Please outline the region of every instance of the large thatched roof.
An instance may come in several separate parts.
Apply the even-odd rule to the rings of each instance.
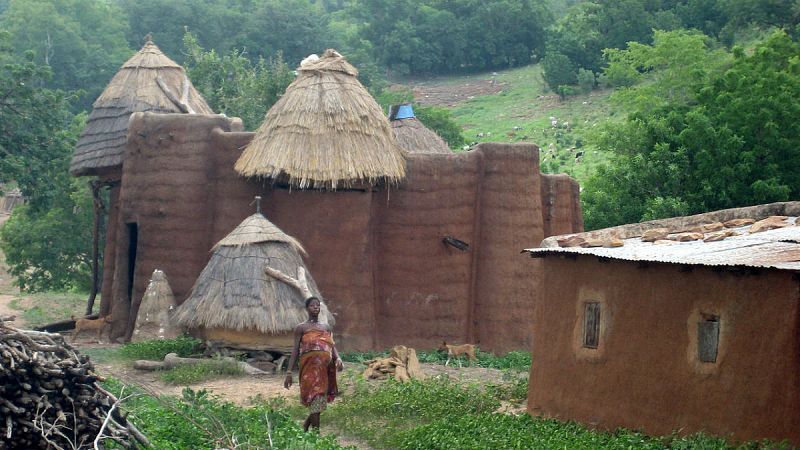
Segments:
[[[389,118],[393,133],[399,146],[409,153],[452,153],[451,149],[443,139],[433,131],[424,126],[415,116],[412,108],[410,104],[392,106]]]
[[[236,162],[235,169],[244,176],[256,176],[280,180],[284,179],[291,185],[302,188],[337,188],[365,182],[371,184],[384,180],[395,182],[405,177],[405,153],[397,146],[387,119],[375,101],[357,79],[358,71],[334,50],[327,50],[321,58],[304,63],[298,69],[298,77],[287,89],[284,95],[267,113],[254,138]]]
[[[134,112],[187,113],[212,114],[213,112],[188,79],[183,68],[162,53],[152,41],[148,40],[140,51],[123,64],[99,98],[95,101],[85,129],[77,143],[69,171],[73,176],[94,175],[99,170],[121,165],[126,144],[129,116]]]
[[[173,317],[179,325],[189,328],[223,328],[241,331],[252,330],[273,334],[289,332],[298,324],[308,319],[303,296],[293,287],[266,274],[263,269],[267,265],[292,277],[297,277],[298,266],[307,270],[299,253],[303,251],[299,242],[284,233],[261,214],[257,213],[246,219],[227,236],[216,244],[209,262],[196,281],[189,298],[176,310]],[[332,325],[334,320],[323,300],[321,306],[320,320]],[[313,294],[321,298],[316,283],[308,276],[309,287]]]

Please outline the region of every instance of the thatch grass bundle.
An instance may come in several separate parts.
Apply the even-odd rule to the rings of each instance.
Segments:
[[[299,242],[284,233],[260,214],[256,213],[246,219],[231,233],[215,245],[211,259],[198,278],[189,297],[175,312],[173,318],[179,325],[189,328],[221,328],[241,331],[252,330],[270,334],[278,334],[292,331],[296,325],[307,319],[304,298],[297,289],[266,274],[263,267],[268,266],[295,277],[300,266],[307,271],[300,254],[304,252]],[[334,320],[325,303],[321,301],[320,321],[333,325]],[[317,286],[309,276],[308,282],[311,292],[321,299]]]
[[[446,142],[433,131],[424,126],[416,117],[400,119],[391,120],[391,124],[392,130],[399,146],[409,153],[433,153],[448,154],[452,152]]]
[[[332,189],[365,183],[374,184],[381,181],[398,182],[405,177],[405,159],[403,150],[397,146],[388,121],[379,106],[357,79],[357,70],[335,51],[328,49],[319,60],[310,60],[298,68],[298,77],[287,89],[284,95],[267,113],[255,136],[235,164],[235,169],[242,175],[248,177],[255,176],[283,180],[294,187]]]
[[[153,42],[148,40],[142,48],[122,66],[98,99],[94,103],[85,128],[77,143],[70,168],[70,173],[75,176],[94,175],[99,170],[121,165],[127,138],[129,117],[134,112],[182,113],[214,114],[212,110],[191,84],[182,67],[163,54]]]

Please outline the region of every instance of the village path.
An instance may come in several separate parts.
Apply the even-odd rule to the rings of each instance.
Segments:
[[[18,289],[12,285],[13,278],[8,272],[8,267],[4,264],[5,258],[0,249],[0,316],[16,316],[16,320],[7,323],[19,328],[23,323],[20,317],[20,312],[10,307],[11,301],[18,297]],[[0,228],[10,216],[6,214],[0,214]]]

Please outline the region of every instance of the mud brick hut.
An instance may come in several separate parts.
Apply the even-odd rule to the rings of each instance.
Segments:
[[[416,118],[412,104],[402,104],[400,105],[395,105],[390,108],[389,118],[393,133],[399,146],[409,153],[441,153],[448,154],[452,152],[446,142],[433,131],[429,129]]]
[[[157,268],[168,274],[177,302],[184,302],[211,255],[208,251],[251,213],[254,195],[263,197],[263,212],[270,221],[303,244],[309,256],[304,260],[336,319],[337,342],[344,349],[368,350],[404,345],[430,349],[442,341],[473,342],[490,351],[529,348],[531,315],[539,280],[529,275],[530,261],[519,249],[546,236],[583,230],[576,182],[565,175],[542,175],[539,170],[538,147],[525,144],[483,144],[468,152],[453,154],[405,153],[397,148],[386,116],[356,80],[354,68],[331,54],[300,68],[298,78],[268,113],[258,132],[243,132],[240,120],[214,115],[136,113],[131,116],[117,200],[110,213],[102,295],[103,307],[113,309],[113,336],[127,338],[150,273]],[[344,105],[355,108],[341,114],[326,113],[326,108]],[[323,119],[304,112],[302,107],[323,115]],[[352,148],[363,154],[344,157]],[[310,103],[303,93],[323,103]]]
[[[100,96],[94,103],[85,128],[76,144],[69,170],[73,176],[96,176],[90,183],[94,197],[93,252],[93,273],[92,292],[86,314],[91,311],[99,283],[99,233],[102,216],[108,214],[108,240],[114,241],[117,225],[114,220],[118,206],[122,168],[127,143],[129,119],[133,112],[208,114],[214,113],[190,82],[183,68],[161,52],[148,35],[142,48],[123,64]],[[105,205],[100,194],[102,189],[110,189],[110,205]],[[101,306],[100,315],[107,315],[110,311],[110,303],[106,301]],[[110,285],[112,273],[105,272],[102,282]],[[115,256],[106,249],[104,261]]]
[[[786,439],[800,446],[800,265],[800,201],[718,211],[700,215],[634,224],[582,234],[547,238],[540,248],[527,250],[541,265],[543,291],[534,312],[534,339],[528,408],[531,414],[576,420],[603,428],[631,427],[655,434],[706,432],[735,440]],[[619,238],[624,245],[614,248],[594,246]]]

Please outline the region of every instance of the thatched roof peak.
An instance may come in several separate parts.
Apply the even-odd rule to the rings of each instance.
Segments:
[[[216,250],[220,247],[227,246],[239,246],[264,242],[282,242],[290,244],[299,254],[307,255],[299,241],[284,232],[260,213],[255,213],[245,219],[230,233],[216,244],[212,250]]]
[[[103,92],[94,103],[85,128],[77,143],[70,167],[70,173],[75,176],[94,175],[103,170],[120,166],[127,141],[128,121],[133,112],[214,114],[212,110],[192,85],[183,68],[164,54],[151,40],[147,41],[141,49],[122,65]]]
[[[298,76],[281,98],[267,113],[255,136],[235,164],[235,170],[245,177],[259,176],[287,183],[295,187],[332,189],[360,184],[376,184],[382,181],[397,182],[405,177],[405,159],[403,150],[397,145],[386,117],[377,103],[356,78],[358,72],[336,50],[327,50],[320,59],[308,58],[298,70]]]
[[[334,49],[327,49],[322,56],[316,59],[308,59],[304,60],[305,64],[301,64],[297,69],[299,72],[324,71],[337,71],[356,77],[358,74],[358,70],[348,62],[346,60],[339,52]]]
[[[141,49],[122,65],[121,68],[143,68],[147,69],[170,68],[177,68],[183,70],[181,66],[168,57],[154,44],[152,40],[147,40]]]

